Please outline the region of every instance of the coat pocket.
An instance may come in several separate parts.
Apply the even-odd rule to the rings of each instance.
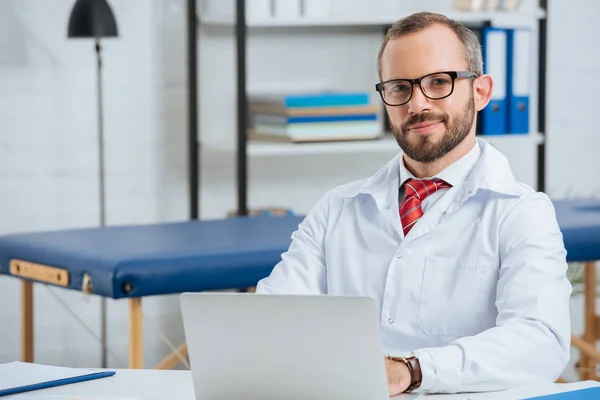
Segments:
[[[494,326],[497,314],[495,303],[498,278],[498,266],[490,257],[475,257],[447,258],[431,256],[426,258],[417,319],[418,325],[425,334],[433,335],[461,337],[474,335]]]

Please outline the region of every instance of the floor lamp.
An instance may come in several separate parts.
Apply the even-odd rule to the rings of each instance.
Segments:
[[[68,26],[68,38],[90,38],[95,39],[95,48],[97,59],[98,133],[99,183],[100,205],[100,225],[105,226],[106,219],[105,212],[105,187],[104,164],[104,144],[102,94],[102,64],[100,39],[107,37],[118,37],[116,20],[112,11],[106,0],[77,0],[72,9]],[[101,297],[101,330],[102,352],[102,367],[107,368],[107,361],[106,304],[106,299]]]

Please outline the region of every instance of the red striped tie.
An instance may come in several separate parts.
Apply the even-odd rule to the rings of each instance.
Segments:
[[[405,193],[404,201],[402,203],[399,209],[400,218],[403,228],[405,237],[415,224],[419,218],[423,215],[423,211],[421,207],[422,201],[428,196],[443,188],[450,188],[451,185],[439,179],[434,180],[418,179],[409,179],[404,183]]]

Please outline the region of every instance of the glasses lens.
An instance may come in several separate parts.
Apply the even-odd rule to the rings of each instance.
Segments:
[[[389,104],[393,105],[397,105],[405,103],[409,98],[411,94],[412,87],[409,81],[402,80],[398,80],[385,83],[382,88],[381,92],[385,101]]]
[[[428,76],[421,81],[422,89],[425,95],[433,99],[443,98],[451,93],[453,84],[452,79],[449,75],[445,74],[436,74]]]

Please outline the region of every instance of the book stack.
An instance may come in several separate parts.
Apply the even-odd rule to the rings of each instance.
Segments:
[[[368,140],[380,138],[382,131],[380,120],[380,106],[370,104],[368,93],[333,93],[319,93],[292,95],[262,96],[253,96],[249,97],[250,126],[249,137],[255,139],[286,141],[295,143],[308,142],[357,140]]]

